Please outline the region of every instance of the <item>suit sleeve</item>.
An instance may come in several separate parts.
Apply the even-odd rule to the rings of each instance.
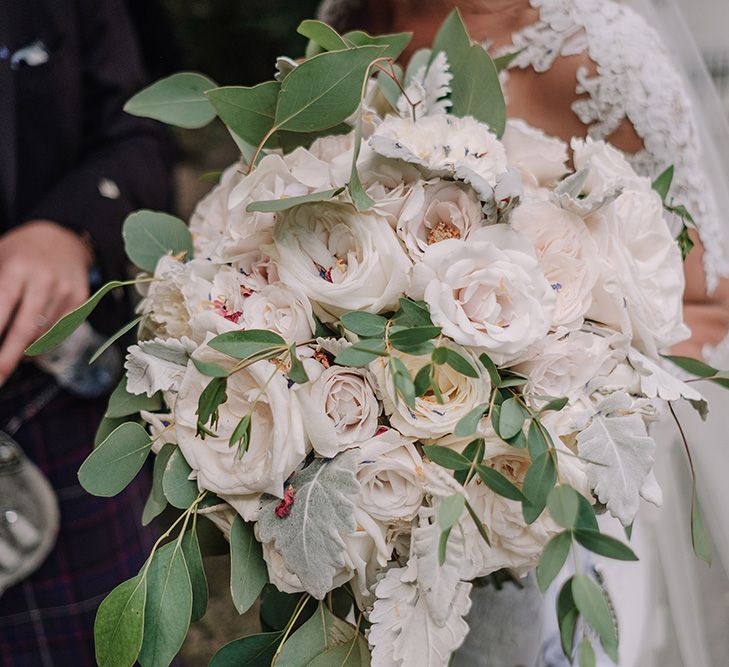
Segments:
[[[121,230],[125,216],[139,208],[166,209],[170,200],[169,147],[165,130],[159,123],[129,115],[122,110],[125,102],[147,83],[131,23],[121,0],[78,0],[83,69],[84,147],[81,159],[35,206],[27,219],[49,219],[89,236],[93,246],[97,265],[105,279],[123,276],[125,264]]]

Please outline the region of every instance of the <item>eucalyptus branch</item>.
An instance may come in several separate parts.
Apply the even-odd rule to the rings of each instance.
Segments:
[[[283,632],[282,638],[270,663],[271,667],[275,667],[278,658],[283,649],[284,644],[288,638],[296,622],[302,613],[311,598],[311,594],[307,594],[301,598],[293,614]]]

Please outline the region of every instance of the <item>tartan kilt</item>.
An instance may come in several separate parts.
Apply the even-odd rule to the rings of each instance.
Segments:
[[[96,610],[106,594],[118,584],[137,573],[154,543],[155,531],[141,527],[142,510],[151,484],[146,468],[130,486],[114,498],[96,498],[85,492],[78,483],[77,470],[92,448],[96,428],[105,411],[106,399],[84,400],[62,391],[56,398],[14,435],[24,452],[46,474],[57,493],[60,507],[60,530],[57,544],[43,565],[26,580],[10,588],[0,596],[0,666],[5,667],[45,667],[66,666],[83,667],[95,665],[93,631]],[[0,388],[0,427],[15,415],[49,382],[49,378],[34,370]]]

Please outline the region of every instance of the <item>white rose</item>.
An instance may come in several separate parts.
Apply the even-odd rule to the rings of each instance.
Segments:
[[[413,187],[409,195],[397,222],[397,233],[405,244],[412,259],[416,261],[420,259],[429,245],[448,239],[466,239],[472,231],[482,225],[484,218],[480,202],[470,187],[459,182],[437,181],[436,182],[419,184]]]
[[[371,364],[383,396],[383,406],[392,426],[406,436],[418,438],[436,439],[453,432],[458,421],[480,404],[488,402],[490,395],[490,383],[488,374],[474,353],[470,350],[445,341],[440,346],[451,348],[469,362],[480,374],[481,378],[470,378],[445,365],[434,365],[433,376],[434,381],[441,391],[443,403],[439,403],[431,391],[416,399],[414,408],[410,408],[401,397],[397,395],[389,369],[384,360],[378,359]],[[422,367],[430,363],[430,356],[413,356],[395,352],[413,378]]]
[[[229,221],[228,200],[231,192],[243,178],[243,169],[240,163],[236,162],[227,168],[222,174],[219,182],[197,205],[190,219],[189,227],[193,237],[193,243],[196,257],[207,258],[213,257],[224,234]]]
[[[288,287],[280,284],[266,286],[246,298],[243,305],[243,329],[265,329],[273,331],[279,334],[289,343],[302,342],[311,338],[315,329],[315,324],[311,305],[308,299],[301,290],[294,287]]]
[[[526,236],[534,245],[544,274],[554,291],[556,299],[552,322],[553,326],[579,327],[585,314],[592,304],[592,291],[599,275],[599,264],[596,245],[580,217],[547,201],[528,201],[515,208],[510,219],[512,227]]]
[[[375,151],[384,156],[398,159],[415,164],[425,169],[426,176],[449,176],[471,182],[473,174],[493,187],[498,176],[507,170],[507,161],[504,147],[486,125],[470,117],[461,118],[450,115],[423,116],[416,121],[389,115],[377,128],[370,139],[370,144]]]
[[[372,210],[387,218],[394,228],[413,186],[421,182],[422,176],[419,170],[413,165],[397,160],[386,158],[372,151],[367,143],[362,148],[358,168],[362,183],[367,193],[375,201]],[[347,173],[344,182],[348,181],[350,173]]]
[[[678,247],[663,216],[663,207],[659,195],[652,191],[627,191],[608,207],[604,208],[588,220],[588,226],[596,240],[600,259],[601,276],[593,293],[594,303],[586,316],[632,336],[634,345],[651,356],[688,338],[691,333],[683,322],[683,298],[685,283],[682,258]]]
[[[486,350],[497,364],[514,357],[546,334],[552,321],[556,298],[540,267],[532,246],[525,237],[505,225],[500,224],[483,228],[474,233],[468,243],[449,240],[430,246],[424,254],[422,263],[415,265],[410,293],[413,298],[426,300],[433,322],[442,328],[444,333],[460,344]]]
[[[589,138],[583,139],[576,138],[572,139],[571,145],[573,152],[573,162],[576,171],[587,168],[589,172],[583,188],[584,194],[589,195],[608,191],[615,187],[641,190],[645,192],[651,190],[651,184],[649,179],[638,176],[621,151],[604,141],[597,141]]]
[[[356,476],[360,484],[360,491],[358,505],[374,518],[387,525],[402,522],[411,522],[415,517],[424,499],[422,458],[415,447],[412,440],[405,438],[394,429],[383,428],[380,433],[360,445],[361,456]]]
[[[305,429],[314,449],[321,457],[332,458],[338,453],[354,446],[358,446],[373,436],[377,430],[380,407],[369,380],[369,375],[365,370],[336,366],[331,366],[323,371],[319,377],[302,386],[297,392],[302,408]]]
[[[147,316],[145,324],[151,334],[156,337],[165,338],[181,338],[192,334],[189,322],[189,315],[182,292],[186,279],[186,265],[179,260],[169,255],[163,255],[158,261],[154,274],[155,281],[139,286],[143,296],[137,308],[137,312]]]
[[[362,310],[374,313],[396,308],[399,300],[409,283],[410,261],[386,220],[373,212],[359,213],[352,206],[338,203],[323,203],[298,206],[284,212],[276,227],[271,252],[276,262],[281,280],[290,286],[299,287],[328,320],[350,310]]]
[[[294,393],[289,389],[286,377],[269,361],[260,361],[230,375],[227,385],[227,401],[219,408],[219,422],[214,429],[216,436],[196,437],[199,396],[212,379],[201,374],[190,361],[175,406],[176,431],[179,445],[188,463],[197,474],[199,488],[213,491],[240,512],[239,503],[247,509],[251,494],[267,493],[281,498],[285,481],[305,458],[307,450],[300,409]],[[238,448],[230,446],[229,440],[239,422],[248,414],[252,414],[250,444],[242,457],[238,457]],[[231,368],[235,361],[205,346],[201,346],[194,356],[203,361],[215,363],[225,368]]]
[[[518,168],[525,182],[533,187],[551,187],[568,172],[566,165],[568,154],[566,143],[556,137],[552,137],[520,120],[508,120],[502,140],[509,164]]]

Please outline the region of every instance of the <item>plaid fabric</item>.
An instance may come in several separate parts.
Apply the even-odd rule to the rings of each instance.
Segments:
[[[148,474],[144,473],[120,495],[110,499],[95,498],[87,494],[78,484],[77,471],[91,448],[96,427],[105,409],[105,399],[83,400],[63,392],[34,419],[15,434],[15,438],[26,453],[47,475],[58,494],[61,516],[61,526],[58,542],[46,562],[27,580],[6,591],[0,598],[0,666],[5,667],[94,666],[93,625],[97,607],[108,592],[119,583],[137,574],[154,541],[154,533],[139,524],[149,485]],[[31,373],[22,378],[14,379],[0,391],[0,426],[17,414],[49,381],[39,373]]]

